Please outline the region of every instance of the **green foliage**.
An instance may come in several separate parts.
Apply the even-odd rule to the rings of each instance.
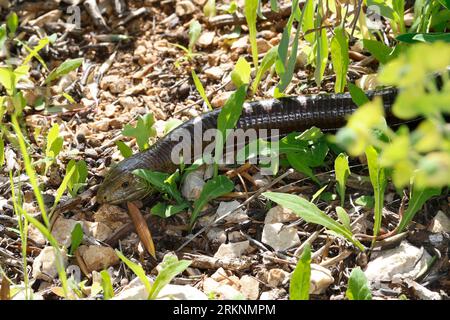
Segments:
[[[348,86],[349,90],[352,100],[357,106],[361,106],[366,103],[370,101],[369,100],[362,89],[351,83],[348,83]]]
[[[214,0],[207,0],[207,1],[203,8],[203,12],[206,17],[214,17],[216,14],[216,1]]]
[[[335,34],[331,41],[331,54],[333,69],[336,74],[335,88],[335,92],[339,93],[343,92],[346,84],[346,77],[349,63],[348,40],[344,28],[340,26],[335,29]]]
[[[102,281],[103,294],[104,300],[108,300],[114,297],[114,292],[110,276],[109,274],[106,270],[102,270],[100,273]]]
[[[257,16],[258,4],[259,0],[245,0],[244,10],[244,14],[246,19],[249,30],[249,36],[254,67],[255,67],[255,70],[258,70],[258,51],[256,38],[257,32],[256,26]]]
[[[373,196],[364,195],[359,197],[355,200],[355,204],[363,206],[370,209],[374,208],[374,205],[375,201]]]
[[[308,300],[309,298],[310,281],[311,273],[311,248],[309,243],[307,243],[304,248],[304,249],[292,274],[292,277],[290,282],[289,295],[290,300]]]
[[[399,233],[403,231],[413,219],[415,215],[431,197],[436,196],[441,194],[441,188],[430,188],[420,189],[414,185],[412,191],[407,210],[403,214],[402,218],[398,226],[397,231]]]
[[[210,110],[212,110],[213,109],[206,94],[205,90],[200,80],[194,70],[192,70],[192,76],[194,83],[195,86],[202,99],[204,100]]]
[[[402,34],[396,37],[397,40],[407,43],[411,43],[424,42],[431,43],[439,41],[441,41],[449,43],[450,41],[450,33],[439,32],[437,33],[408,33]]]
[[[179,119],[173,118],[169,120],[165,123],[164,131],[164,135],[165,135],[183,123],[184,122]]]
[[[377,236],[381,228],[382,215],[382,211],[384,204],[384,194],[387,182],[386,170],[380,165],[378,157],[380,156],[376,149],[371,146],[367,147],[365,152],[367,159],[368,166],[369,170],[370,180],[374,190],[374,201],[375,199],[374,208],[374,226],[373,233],[375,238]]]
[[[174,277],[183,272],[188,268],[192,261],[184,260],[180,260],[175,256],[166,255],[162,261],[159,266],[159,272],[149,292],[149,299],[156,299],[163,287],[170,283]]]
[[[328,40],[326,30],[324,27],[323,29],[316,31],[315,45],[316,59],[316,66],[314,74],[316,84],[320,87],[328,60]],[[316,17],[316,28],[321,27],[322,15],[319,13]],[[321,2],[319,0],[319,5]]]
[[[338,184],[338,186],[337,190],[339,194],[341,201],[341,206],[345,205],[344,204],[345,198],[345,187],[347,179],[350,174],[350,169],[348,163],[348,158],[345,154],[341,153],[336,157],[334,167],[335,165],[335,170],[336,180]]]
[[[383,43],[379,41],[374,40],[364,39],[363,42],[364,48],[368,50],[380,63],[385,64],[389,61],[392,50],[392,49],[387,46]]]
[[[140,151],[143,151],[149,148],[149,138],[156,136],[156,130],[153,126],[155,121],[154,122],[154,117],[152,113],[149,113],[144,116],[140,116],[136,124],[136,127],[134,127],[129,124],[125,125],[125,126],[122,132],[122,135],[135,138],[138,145]]]
[[[45,165],[45,171],[46,173],[48,169],[56,160],[56,158],[61,150],[63,145],[63,139],[60,135],[60,131],[59,126],[58,124],[54,124],[47,134],[47,141],[45,154],[46,158]]]
[[[74,171],[67,185],[69,192],[74,198],[82,188],[86,186],[86,181],[88,174],[88,170],[86,162],[84,160],[76,161],[72,159],[69,162],[66,168],[66,177],[73,167]]]
[[[191,228],[197,219],[198,215],[204,206],[210,201],[214,199],[230,192],[234,189],[234,185],[232,181],[228,177],[224,176],[218,176],[206,182],[200,195],[198,199],[194,203],[194,208],[191,215],[190,224]]]
[[[0,133],[0,166],[1,168],[4,164],[5,160],[4,145],[4,142],[2,137]]]
[[[232,72],[231,73],[231,79],[234,85],[238,88],[244,85],[248,85],[250,81],[251,67],[249,63],[242,57],[240,57],[237,62]]]
[[[71,59],[65,61],[55,69],[50,72],[45,81],[46,84],[50,83],[56,79],[61,77],[62,76],[67,74],[72,71],[77,69],[82,63],[83,62],[83,58],[79,58],[75,59]]]
[[[371,300],[372,298],[371,292],[369,287],[364,273],[359,266],[353,269],[350,275],[348,283],[348,287],[346,293],[346,297],[350,300]]]
[[[80,245],[83,239],[83,231],[82,227],[80,223],[77,223],[74,227],[71,233],[71,244],[69,254],[72,255],[73,255]]]
[[[144,269],[139,265],[133,262],[124,256],[120,251],[116,249],[115,251],[117,255],[126,265],[139,279],[145,287],[145,288],[147,292],[151,292],[152,286],[150,282],[145,273]]]
[[[364,252],[365,248],[358,240],[354,239],[351,230],[344,225],[334,220],[328,216],[314,204],[296,195],[272,192],[264,192],[263,196],[292,211],[301,218],[310,223],[314,223],[325,227],[331,231],[334,235],[343,237],[355,245],[359,249]]]
[[[119,141],[115,141],[115,143],[119,150],[122,156],[125,158],[131,157],[133,153],[132,149],[122,141],[118,140]]]
[[[270,49],[265,55],[257,72],[254,80],[251,87],[252,87],[252,94],[255,94],[257,90],[262,77],[274,64],[276,61],[278,57],[278,46],[275,46]]]
[[[194,48],[196,42],[200,36],[202,29],[200,23],[196,20],[194,20],[190,23],[189,28],[189,44],[188,46],[189,52],[192,52]]]
[[[186,202],[182,203],[178,205],[169,205],[165,203],[159,202],[156,205],[151,208],[150,212],[154,215],[158,216],[162,218],[167,218],[176,214],[188,208],[189,206],[190,205]]]
[[[9,37],[13,37],[18,27],[19,22],[17,14],[15,12],[11,12],[8,16],[7,18],[7,22],[6,22],[9,32]]]

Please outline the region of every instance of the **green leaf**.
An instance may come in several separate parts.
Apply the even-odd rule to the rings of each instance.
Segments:
[[[291,81],[294,73],[295,67],[297,60],[297,54],[300,31],[300,28],[298,28],[295,35],[293,42],[292,48],[291,52],[292,51],[287,63],[284,68],[284,71],[281,76],[280,82],[277,86],[275,92],[275,97],[280,97],[282,92],[284,92],[287,87]]]
[[[65,61],[55,69],[50,72],[45,81],[45,84],[47,84],[62,76],[67,74],[72,71],[78,68],[83,62],[83,58],[79,58],[75,59],[70,59]]]
[[[313,202],[321,196],[323,192],[328,186],[326,185],[324,186],[314,193],[311,199],[311,202]]]
[[[308,0],[305,4],[303,10],[303,12],[304,16],[302,22],[302,29],[304,30],[304,34],[310,30],[314,29],[314,10],[315,6],[313,1]],[[305,35],[305,40],[307,40],[312,45],[315,39],[314,32],[313,34],[312,32]]]
[[[192,52],[193,49],[196,42],[200,36],[202,28],[201,27],[200,23],[196,20],[195,20],[191,22],[189,26],[189,43],[188,47],[190,52]]]
[[[388,1],[382,0],[367,0],[367,6],[376,6],[377,9],[380,10],[380,14],[384,17],[394,20],[394,9],[387,5]]]
[[[262,77],[274,64],[276,61],[278,57],[278,46],[274,46],[276,47],[273,47],[265,54],[260,66],[260,67],[257,72],[254,80],[252,84],[252,94],[255,94],[257,90]]]
[[[4,145],[4,142],[2,137],[0,134],[0,166],[1,168],[4,164],[5,160]]]
[[[203,8],[203,12],[206,17],[214,17],[216,14],[216,1],[214,0],[207,0],[207,1]]]
[[[277,12],[279,11],[278,3],[277,0],[270,0],[270,4],[271,8],[272,11]]]
[[[192,70],[192,77],[194,81],[195,86],[201,97],[205,102],[210,110],[212,110],[213,109],[206,94],[205,90],[200,80],[194,70]]]
[[[44,38],[39,40],[38,44],[32,49],[27,46],[26,44],[22,43],[23,47],[29,52],[28,56],[23,60],[22,66],[28,65],[28,64],[31,60],[33,57],[37,59],[47,71],[48,69],[45,62],[42,58],[38,53],[41,50],[47,45],[48,45],[50,41],[48,37]]]
[[[337,208],[336,206],[336,213],[340,222],[347,228],[347,230],[351,231],[350,218],[347,212],[343,208],[338,206]]]
[[[119,150],[122,156],[125,158],[131,157],[133,153],[132,149],[122,141],[118,140],[119,141],[115,141],[115,143]]]
[[[362,89],[351,83],[348,83],[348,86],[349,90],[352,100],[357,106],[361,106],[370,101],[368,97],[367,97]]]
[[[311,273],[311,250],[310,245],[311,244],[307,243],[292,274],[292,277],[290,282],[289,295],[289,300],[309,300],[310,281]]]
[[[60,131],[59,126],[58,124],[54,124],[47,134],[46,157],[48,159],[46,162],[45,171],[46,173],[51,164],[55,161],[63,146],[63,139],[60,135]]]
[[[85,186],[88,173],[87,163],[83,160],[76,162],[75,160],[71,159],[68,164],[66,168],[66,177],[74,166],[75,170],[68,183],[67,186],[72,197],[76,196],[79,190]]]
[[[108,300],[114,297],[114,292],[109,273],[105,270],[102,270],[100,273],[102,279],[102,283],[103,293],[104,300]]]
[[[152,288],[152,286],[150,282],[145,273],[144,269],[139,265],[133,262],[124,256],[120,251],[116,249],[115,251],[117,255],[133,272],[141,281],[145,287],[145,288],[147,292],[151,292]]]
[[[77,249],[80,245],[83,239],[83,231],[82,227],[80,223],[77,223],[74,227],[71,233],[71,244],[69,254],[72,255],[74,254]]]
[[[205,205],[210,201],[214,199],[230,192],[234,189],[234,185],[232,181],[228,177],[224,176],[217,176],[208,181],[204,186],[199,198],[195,201],[193,205],[194,209],[191,216],[190,223],[191,228],[196,220],[200,212]]]
[[[244,10],[244,14],[246,19],[249,30],[249,40],[250,38],[251,49],[255,70],[258,70],[258,53],[256,36],[257,36],[256,22],[257,20],[258,0],[245,0]]]
[[[148,142],[150,137],[154,137],[156,134],[156,130],[153,126],[154,122],[154,118],[152,112],[144,116],[140,116],[136,124],[136,127],[133,127],[129,124],[126,125],[122,131],[123,136],[133,137],[135,138],[141,152],[142,151],[148,149],[149,145]]]
[[[54,203],[51,212],[53,213],[62,196],[66,190],[69,182],[76,169],[76,167],[74,167],[69,171],[67,172],[63,180],[58,188],[56,192]]]
[[[9,32],[10,37],[13,37],[18,27],[19,22],[17,14],[14,12],[12,12],[8,15],[7,20],[7,25]]]
[[[350,300],[372,300],[371,292],[367,282],[367,278],[366,278],[364,273],[359,266],[353,269],[350,275],[348,283],[348,287],[346,293],[347,298]]]
[[[359,197],[355,200],[355,204],[363,206],[370,209],[374,208],[374,197],[366,195],[364,195]]]
[[[337,190],[339,194],[341,201],[341,206],[344,206],[345,196],[346,182],[348,177],[350,174],[350,169],[348,163],[348,157],[344,154],[342,153],[338,155],[338,156],[335,160],[335,161],[334,165],[335,169],[336,180],[338,184],[338,188]]]
[[[172,256],[166,255],[163,260],[159,266],[160,270],[149,293],[149,299],[157,299],[158,295],[163,288],[165,286],[171,282],[174,277],[183,272],[188,268],[192,261],[184,260],[178,260],[177,256]]]
[[[179,119],[173,118],[169,120],[165,123],[164,130],[164,135],[165,135],[171,131],[176,128],[184,122]]]
[[[132,173],[142,178],[146,181],[150,183],[154,188],[163,193],[167,193],[180,204],[184,202],[180,192],[177,187],[176,182],[180,176],[178,171],[171,175],[168,173],[158,172],[145,169],[136,169]]]
[[[348,42],[344,29],[340,26],[335,29],[335,34],[331,41],[331,56],[332,60],[333,68],[336,74],[335,88],[335,92],[339,93],[343,92],[346,84],[346,77],[349,63]]]
[[[364,39],[363,42],[364,48],[368,50],[380,63],[385,64],[390,60],[390,55],[392,51],[392,49],[383,43],[379,41],[374,40]]]
[[[249,63],[242,57],[240,57],[237,62],[235,66],[235,67],[231,73],[231,79],[234,84],[237,88],[241,87],[243,85],[248,85],[250,81],[251,67]]]
[[[396,37],[397,40],[400,41],[407,43],[412,43],[423,42],[432,43],[438,41],[442,41],[448,43],[450,42],[450,34],[448,33],[438,32],[440,33],[408,33],[402,34]]]
[[[334,220],[328,216],[315,205],[307,200],[295,195],[271,192],[266,192],[262,195],[286,208],[292,210],[296,214],[307,222],[317,224],[327,228],[346,238],[349,241],[359,248],[362,252],[366,249],[358,240],[354,239],[352,233],[343,225]]]
[[[6,27],[3,23],[3,25],[0,25],[0,48],[3,48],[4,46],[4,44],[7,39],[7,34]]]
[[[322,81],[325,70],[328,60],[328,40],[326,30],[325,28],[320,31],[316,31],[316,68],[314,74],[316,84],[319,86]]]
[[[371,146],[366,148],[365,154],[367,158],[367,162],[369,170],[370,180],[374,190],[375,207],[374,210],[374,230],[373,228],[374,241],[379,232],[381,228],[382,216],[382,211],[384,204],[384,194],[387,183],[387,179],[385,169],[380,166],[379,159],[379,154],[375,148]]]
[[[431,197],[436,196],[441,194],[441,188],[426,188],[420,189],[414,186],[413,187],[411,197],[409,201],[408,207],[404,213],[400,222],[398,226],[397,233],[402,232],[408,225],[412,220],[416,214],[422,207]]]
[[[150,212],[154,215],[158,216],[162,218],[167,218],[172,216],[188,208],[189,204],[186,202],[182,203],[178,205],[168,205],[164,203],[158,202],[156,205],[151,208]]]
[[[229,129],[233,129],[236,125],[242,113],[243,104],[245,100],[246,92],[246,86],[240,86],[238,90],[231,95],[220,112],[218,117],[217,124],[218,135],[216,136],[215,153],[215,161],[217,164],[222,156],[223,148],[229,134]]]

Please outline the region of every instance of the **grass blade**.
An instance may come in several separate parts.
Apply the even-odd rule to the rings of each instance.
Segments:
[[[311,248],[309,242],[305,246],[301,256],[292,275],[290,283],[289,294],[289,300],[309,300],[310,281],[311,273]]]

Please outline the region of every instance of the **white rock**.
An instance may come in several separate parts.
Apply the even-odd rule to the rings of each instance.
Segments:
[[[13,296],[11,300],[27,300],[26,293],[25,295],[25,290],[22,290]],[[37,292],[33,292],[32,294],[28,296],[28,299],[35,300],[44,300],[43,295]]]
[[[218,282],[220,282],[226,280],[231,274],[231,272],[228,272],[221,267],[215,271],[214,274],[212,274],[210,278]]]
[[[442,296],[438,293],[430,290],[425,287],[414,281],[409,279],[405,279],[405,281],[408,286],[413,288],[415,294],[419,299],[424,300],[442,300]]]
[[[243,295],[249,300],[257,300],[259,295],[259,282],[253,277],[247,275],[243,275],[245,276],[242,276],[239,282],[240,286],[240,290]]]
[[[233,43],[231,47],[231,50],[247,49],[248,46],[249,48],[249,37],[247,36],[245,36],[240,38],[234,42]]]
[[[247,252],[250,248],[250,245],[248,239],[247,241],[239,242],[235,243],[221,244],[214,256],[216,258],[238,258],[243,254]]]
[[[219,218],[240,206],[241,205],[238,201],[234,200],[234,201],[221,202],[216,212]],[[224,221],[231,223],[238,223],[248,219],[248,215],[244,212],[242,208],[236,210],[235,211],[224,218]]]
[[[216,281],[211,278],[206,278],[203,282],[203,290],[207,295],[212,294],[219,294],[221,299],[229,300],[233,300],[238,299],[243,297],[243,295],[237,290],[231,286],[226,284],[222,284]]]
[[[279,251],[286,250],[300,244],[300,240],[295,227],[286,227],[281,223],[274,223],[270,224],[265,224],[262,235],[262,242],[267,244],[271,246],[274,250]]]
[[[333,283],[334,283],[334,279],[331,274],[331,272],[327,269],[319,265],[315,264],[311,264],[310,290],[310,294],[320,294]]]
[[[79,223],[82,227],[82,224],[76,220],[63,218],[64,217],[59,217],[55,222],[52,229],[52,234],[53,236],[61,246],[69,247],[71,243],[71,235],[72,231],[77,223]]]
[[[223,79],[222,78],[224,74],[224,70],[222,68],[215,66],[204,70],[205,75],[210,79],[217,80]]]
[[[299,217],[292,212],[291,210],[284,208],[281,206],[277,205],[268,211],[264,222],[265,224],[289,222],[297,220]]]
[[[211,101],[212,106],[215,108],[219,108],[224,106],[226,102],[230,97],[233,93],[232,91],[226,91],[216,95],[215,95]]]
[[[199,38],[197,42],[198,45],[202,47],[207,47],[211,45],[212,45],[215,36],[215,32],[211,31],[204,31]]]
[[[38,245],[40,246],[44,246],[45,245],[47,241],[43,234],[33,225],[30,225],[28,228],[28,237]]]
[[[101,222],[97,222],[83,221],[83,230],[86,235],[91,236],[96,239],[100,241],[103,241],[107,239],[112,235],[113,231],[105,224]]]
[[[118,263],[119,263],[119,259],[115,252],[113,248],[109,247],[105,247],[96,245],[89,246],[83,245],[78,248],[78,250],[84,261],[89,271],[99,271],[107,268]]]
[[[274,288],[281,286],[285,280],[286,279],[288,278],[289,274],[289,273],[281,269],[277,268],[274,268],[269,270],[267,280],[267,285]]]
[[[436,233],[445,232],[450,233],[450,220],[447,216],[443,211],[438,211],[431,224],[430,223],[429,231]]]
[[[169,284],[164,286],[158,295],[158,300],[208,300],[208,297],[204,293],[197,289],[191,286],[187,285],[173,285]]]
[[[177,1],[176,4],[175,11],[178,17],[179,16],[180,17],[191,14],[196,11],[196,7],[195,6],[191,1],[187,0],[182,0],[184,1]]]
[[[379,282],[383,281],[391,281],[395,278],[413,278],[418,275],[421,269],[426,266],[427,262],[430,258],[430,256],[423,247],[419,248],[413,246],[404,239],[397,248],[382,251],[368,263],[365,274],[369,282],[371,282],[373,287],[379,287]]]
[[[165,135],[165,130],[166,124],[167,122],[163,120],[158,120],[154,123],[154,127],[156,131],[157,137],[161,138],[162,137]]]
[[[56,265],[56,259],[55,250],[52,246],[48,246],[43,248],[39,255],[35,259],[33,263],[33,270],[32,274],[33,278],[37,279],[41,279],[50,282],[56,277],[58,273]],[[67,266],[68,260],[65,250],[61,250],[62,261],[64,268]]]
[[[278,289],[274,289],[262,293],[259,300],[276,300],[281,298],[286,295],[286,291],[284,289],[280,289],[276,288]]]
[[[195,171],[188,173],[182,186],[182,194],[187,200],[191,200],[192,201],[198,199],[202,191],[205,184],[205,182],[203,178],[204,172],[203,168]]]
[[[225,231],[221,228],[214,227],[209,230],[206,235],[209,240],[215,242],[221,243],[225,243],[227,239],[227,237]]]
[[[136,286],[125,288],[111,299],[112,300],[147,300],[148,296],[148,293],[144,285],[139,285],[137,286]]]

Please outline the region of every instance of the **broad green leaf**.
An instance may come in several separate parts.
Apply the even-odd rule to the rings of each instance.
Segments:
[[[256,36],[257,36],[256,22],[257,20],[258,0],[245,0],[244,9],[244,13],[247,23],[249,30],[249,36],[253,61],[254,66],[255,70],[258,70],[258,52]]]
[[[219,114],[217,122],[218,136],[216,136],[215,153],[215,163],[218,163],[220,158],[222,157],[223,149],[225,143],[227,139],[229,133],[229,129],[233,129],[236,125],[242,113],[243,104],[245,100],[246,92],[246,86],[240,86],[236,92],[234,92],[226,102]]]
[[[309,243],[307,243],[292,274],[292,277],[290,282],[289,295],[289,300],[309,300],[310,283],[311,271],[311,248]]]
[[[139,265],[133,262],[124,256],[120,251],[116,249],[115,251],[117,255],[133,272],[141,281],[145,287],[145,288],[147,292],[151,292],[152,288],[152,286],[150,282],[145,273],[144,269]]]
[[[305,4],[303,10],[304,18],[303,16],[302,24],[302,28],[304,32],[305,33],[309,31],[314,29],[314,12],[315,6],[314,1],[308,0]],[[314,33],[312,32],[305,35],[305,40],[307,40],[311,45],[314,43],[315,37]]]
[[[206,17],[214,17],[216,14],[216,1],[214,0],[207,0],[207,1],[203,8],[203,12]]]
[[[188,47],[190,52],[192,52],[196,42],[200,36],[202,29],[200,23],[196,20],[194,20],[190,23],[189,28],[189,43]]]
[[[351,83],[348,83],[348,86],[349,90],[352,100],[357,106],[361,106],[370,101],[368,97],[367,97],[362,89]]]
[[[364,195],[359,197],[355,200],[355,204],[363,206],[370,209],[374,208],[374,197],[372,196]]]
[[[45,81],[46,85],[47,84],[62,76],[63,76],[76,69],[83,63],[83,58],[78,58],[76,59],[70,59],[65,61],[55,69],[50,72]]]
[[[273,47],[265,54],[260,66],[260,67],[257,72],[254,80],[252,84],[252,94],[255,94],[257,90],[262,77],[274,64],[277,59],[278,55],[278,46],[274,46],[276,47]]]
[[[133,153],[132,149],[122,141],[118,140],[119,141],[115,141],[115,143],[119,150],[122,156],[125,158],[131,157]]]
[[[194,203],[193,207],[194,207],[191,217],[190,222],[191,228],[197,219],[198,215],[204,206],[210,201],[214,199],[230,192],[234,189],[234,185],[232,181],[228,177],[224,176],[218,176],[206,182],[200,195],[198,199]]]
[[[173,118],[169,120],[165,123],[164,130],[164,135],[168,134],[171,131],[176,128],[184,122],[179,119]]]
[[[367,0],[367,6],[374,6],[379,10],[381,15],[384,17],[394,20],[394,12],[393,8],[388,5],[388,1],[382,0]]]
[[[154,118],[152,112],[144,116],[140,116],[136,124],[136,127],[133,127],[129,124],[126,125],[122,131],[123,136],[133,137],[135,138],[140,150],[141,151],[146,150],[149,146],[148,142],[150,137],[154,137],[156,134],[156,130],[153,126],[154,122]]]
[[[151,208],[150,212],[154,215],[158,216],[162,218],[167,218],[176,214],[188,208],[189,204],[186,202],[182,203],[178,205],[168,205],[164,203],[160,202],[159,201],[156,205]]]
[[[192,70],[192,77],[194,81],[194,84],[197,90],[201,97],[205,102],[210,110],[212,110],[213,109],[206,94],[205,90],[200,80],[194,70]]]
[[[334,220],[323,212],[318,207],[307,200],[295,195],[271,192],[264,192],[263,196],[292,211],[307,222],[317,224],[327,228],[346,238],[346,239],[352,243],[362,251],[366,249],[358,240],[354,239],[352,233],[345,226]]]
[[[64,143],[63,137],[60,136],[60,132],[59,125],[55,123],[51,128],[48,133],[47,136],[46,153],[46,158],[49,158],[46,162],[45,171],[46,173],[51,164],[55,161],[63,146],[63,141]]]
[[[449,10],[450,10],[450,0],[436,0],[440,3]]]
[[[381,228],[382,216],[382,211],[384,204],[384,194],[387,183],[386,173],[385,169],[381,167],[379,160],[379,154],[375,148],[371,146],[366,148],[365,154],[367,158],[367,162],[369,170],[370,179],[374,190],[374,201],[375,199],[374,208],[374,225],[373,229],[374,241],[379,232]]]
[[[272,11],[277,12],[279,11],[278,3],[277,0],[270,0],[270,4],[271,8]]]
[[[304,158],[300,156],[296,153],[287,153],[286,155],[290,165],[296,170],[299,172],[303,173],[313,180],[315,182],[320,185],[320,181],[318,180],[310,166],[309,166],[303,162]]]
[[[102,270],[100,273],[102,279],[102,283],[103,293],[104,300],[108,300],[114,297],[114,292],[109,273],[105,270]]]
[[[396,37],[397,40],[407,43],[411,43],[424,42],[432,43],[437,41],[441,41],[449,43],[450,41],[450,34],[448,33],[438,32],[440,33],[408,33],[402,34]]]
[[[165,286],[171,282],[174,277],[183,272],[187,269],[192,262],[187,260],[178,260],[176,256],[172,256],[166,255],[163,260],[159,266],[160,270],[153,284],[149,293],[149,299],[157,299],[158,295],[163,288]]]
[[[346,293],[346,297],[350,300],[371,300],[372,298],[371,292],[367,282],[367,279],[364,273],[359,266],[353,269],[350,275],[348,283],[348,287]]]
[[[328,60],[328,40],[326,30],[325,28],[320,31],[316,31],[316,68],[314,74],[316,84],[319,86],[322,81],[325,70]]]
[[[350,174],[350,169],[348,163],[348,157],[344,154],[342,153],[338,155],[338,156],[335,160],[335,161],[334,165],[335,169],[336,180],[338,184],[337,192],[338,191],[341,201],[341,206],[344,206],[345,196],[346,182],[348,177]]]
[[[408,225],[412,220],[416,214],[422,207],[431,197],[436,196],[441,194],[441,188],[428,188],[420,189],[414,186],[413,187],[411,197],[409,201],[408,207],[404,213],[400,222],[397,229],[397,233],[401,233]]]
[[[380,63],[385,64],[389,61],[390,55],[392,51],[393,50],[381,42],[380,41],[365,39],[363,41],[364,48],[368,50]]]
[[[336,74],[335,88],[335,92],[339,93],[343,92],[346,84],[346,78],[349,62],[348,44],[348,40],[346,36],[345,31],[342,27],[337,27],[335,30],[335,34],[331,41],[331,56],[332,60],[333,68]]]
[[[250,81],[251,67],[249,63],[242,57],[240,57],[237,62],[232,72],[231,73],[231,79],[234,84],[237,88],[241,87],[243,85],[248,85]]]
[[[18,27],[19,23],[18,17],[16,13],[14,12],[12,12],[8,15],[7,20],[7,25],[9,32],[10,37],[13,37]]]
[[[7,34],[6,27],[3,23],[3,25],[0,25],[0,48],[3,48],[4,46],[4,44],[7,39]]]
[[[82,227],[80,223],[77,223],[74,227],[71,233],[71,244],[69,254],[72,255],[73,255],[80,245],[83,239],[83,231]]]
[[[5,89],[8,95],[13,95],[15,90],[16,84],[16,78],[14,73],[10,68],[4,67],[0,67],[0,83]]]
[[[291,54],[285,67],[284,73],[282,73],[280,81],[275,90],[275,98],[280,97],[291,81],[293,76],[294,71],[296,62],[297,62],[297,54],[300,31],[300,28],[297,29],[293,42]]]
[[[184,202],[180,192],[177,187],[175,180],[179,179],[179,175],[178,171],[171,175],[167,173],[158,172],[145,169],[137,169],[132,172],[136,175],[142,178],[149,183],[160,192],[168,194],[180,204]]]
[[[350,218],[347,212],[343,208],[338,206],[337,208],[336,206],[336,213],[340,222],[350,231],[351,231]]]
[[[72,159],[69,162],[66,168],[66,177],[72,169],[72,168],[76,168],[70,179],[67,186],[72,197],[76,196],[79,190],[85,186],[88,173],[88,170],[86,162],[84,160],[76,161]]]

